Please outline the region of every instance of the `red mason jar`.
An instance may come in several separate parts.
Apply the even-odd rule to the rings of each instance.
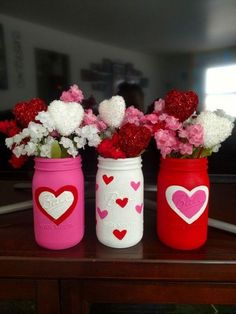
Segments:
[[[199,247],[206,243],[208,226],[208,211],[209,189],[209,179],[207,171],[207,164],[208,162],[206,158],[192,159],[186,159],[162,158],[158,177],[157,190],[157,233],[161,241],[165,244],[175,249],[188,250],[194,249]]]

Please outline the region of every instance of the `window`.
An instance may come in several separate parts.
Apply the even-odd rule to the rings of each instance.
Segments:
[[[213,111],[217,109],[223,109],[226,113],[236,117],[236,64],[233,65],[207,68],[206,72],[205,83],[205,108],[208,110]]]

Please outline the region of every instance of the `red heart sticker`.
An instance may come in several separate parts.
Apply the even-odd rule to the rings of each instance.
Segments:
[[[46,187],[40,187],[36,189],[35,194],[35,201],[39,210],[47,217],[56,224],[58,225],[64,221],[73,211],[78,201],[78,192],[75,186],[67,185],[56,190]]]
[[[128,198],[125,198],[121,199],[116,199],[116,202],[119,206],[123,208],[127,205],[128,201]]]
[[[113,232],[114,235],[117,239],[122,240],[125,236],[127,232],[127,230],[123,229],[125,230],[121,230],[115,229]]]
[[[103,179],[106,185],[107,185],[111,182],[113,182],[111,181],[115,178],[112,176],[108,177],[107,175],[103,175]]]

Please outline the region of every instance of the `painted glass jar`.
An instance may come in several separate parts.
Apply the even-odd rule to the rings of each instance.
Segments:
[[[96,177],[96,232],[98,240],[104,245],[115,248],[125,248],[130,247],[136,244],[142,239],[143,233],[143,213],[144,209],[143,196],[143,175],[141,167],[141,157],[121,159],[114,159],[99,157],[98,160],[98,169]]]
[[[203,245],[207,239],[208,219],[209,180],[207,169],[207,158],[193,159],[181,159],[167,158],[161,160],[160,171],[158,176],[157,191],[157,232],[161,241],[167,245],[173,248],[185,250],[189,250],[197,248]]]
[[[35,158],[35,169],[32,186],[33,198],[34,222],[34,229],[36,242],[43,247],[56,250],[69,248],[79,243],[83,237],[84,233],[84,179],[81,167],[81,157],[74,158],[49,159],[45,158]]]

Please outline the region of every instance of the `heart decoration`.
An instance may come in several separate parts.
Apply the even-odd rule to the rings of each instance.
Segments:
[[[137,212],[137,213],[141,214],[141,213],[143,209],[143,203],[140,205],[136,205],[135,208]]]
[[[116,199],[116,202],[119,206],[123,208],[127,205],[128,201],[128,198],[125,198],[121,199]]]
[[[95,188],[96,192],[98,190],[99,186],[96,182]]]
[[[209,191],[207,186],[202,185],[198,186],[191,190],[185,188],[182,186],[175,185],[167,187],[165,195],[167,202],[172,210],[187,223],[191,224],[197,220],[201,216],[205,210],[208,202],[209,195]]]
[[[38,98],[34,98],[27,102],[20,102],[16,104],[13,110],[14,115],[17,122],[22,126],[26,128],[31,121],[35,121],[35,117],[37,116],[39,112],[48,110],[47,109],[47,107],[43,100],[42,100]]]
[[[114,178],[113,176],[108,177],[107,175],[103,175],[103,180],[107,186],[110,182],[112,182]]]
[[[99,105],[98,111],[99,111],[100,118],[109,126],[113,128],[118,128],[121,124],[123,120],[125,113],[125,108],[126,108],[124,99],[120,96],[113,96],[111,99],[102,101]]]
[[[108,211],[106,210],[101,210],[98,206],[97,208],[97,212],[100,218],[103,219],[108,215]]]
[[[127,230],[123,229],[125,230],[121,230],[115,229],[114,231],[113,229],[113,234],[118,240],[122,240],[125,236],[127,232]]]
[[[83,107],[78,103],[74,102],[65,102],[58,100],[53,100],[48,107],[48,112],[51,118],[55,125],[56,129],[59,133],[59,134],[63,136],[67,136],[74,132],[77,127],[79,127],[83,119],[84,113]],[[67,118],[62,119],[63,116]]]
[[[137,182],[131,181],[130,184],[132,188],[136,191],[137,191],[140,186],[140,181]]]
[[[77,203],[78,199],[78,192],[75,186],[67,185],[60,188],[56,191],[50,188],[46,187],[40,187],[36,189],[35,194],[35,201],[38,208],[41,212],[53,222],[58,225],[68,218],[73,211]]]

